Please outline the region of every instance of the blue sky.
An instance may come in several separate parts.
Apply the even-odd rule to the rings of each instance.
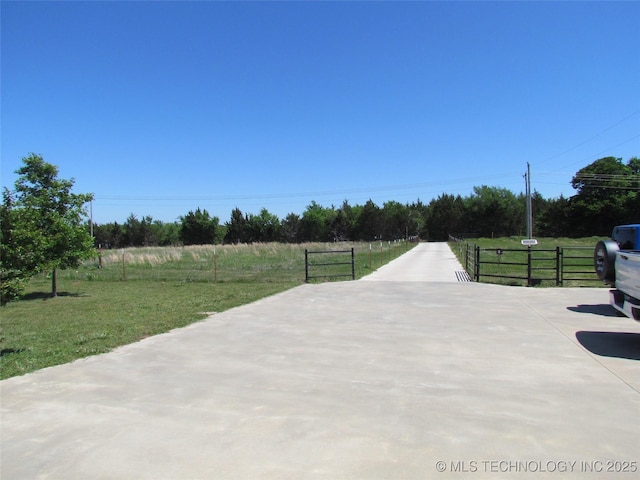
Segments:
[[[577,170],[604,156],[640,157],[640,2],[1,2],[1,185],[12,188],[22,158],[33,151],[59,167],[61,178],[75,178],[75,192],[94,194],[93,212],[96,223],[123,222],[130,213],[169,222],[200,206],[225,223],[236,206],[246,213],[258,213],[263,207],[283,218],[289,212],[301,214],[312,200],[324,206],[366,203],[429,201],[443,193],[470,195],[474,186],[487,185],[523,192],[526,163],[531,163],[532,187],[548,198],[573,195],[570,180]]]

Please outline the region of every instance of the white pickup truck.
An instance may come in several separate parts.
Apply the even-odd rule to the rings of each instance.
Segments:
[[[614,287],[610,292],[610,302],[613,307],[631,318],[640,321],[640,224],[615,226],[610,240],[599,241],[596,246],[594,256],[595,269],[599,279],[603,280]]]

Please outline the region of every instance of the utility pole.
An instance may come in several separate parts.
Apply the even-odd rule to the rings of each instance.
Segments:
[[[527,223],[527,236],[530,240],[533,236],[532,228],[533,220],[532,213],[531,190],[531,180],[530,165],[527,161],[527,171],[524,175],[525,181],[526,199]]]

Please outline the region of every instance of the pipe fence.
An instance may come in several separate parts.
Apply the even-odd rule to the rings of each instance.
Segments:
[[[553,248],[541,248],[529,246],[524,248],[494,248],[484,247],[452,237],[452,241],[458,240],[458,253],[464,268],[472,279],[477,282],[483,281],[534,286],[543,284],[559,286],[596,285],[601,282],[596,276],[593,260],[593,248],[581,246],[557,246]]]

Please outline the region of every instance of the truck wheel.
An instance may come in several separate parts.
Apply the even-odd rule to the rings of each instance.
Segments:
[[[594,264],[597,275],[599,279],[613,284],[615,281],[615,264],[616,254],[619,249],[618,244],[612,240],[602,240],[597,243],[594,254]]]

